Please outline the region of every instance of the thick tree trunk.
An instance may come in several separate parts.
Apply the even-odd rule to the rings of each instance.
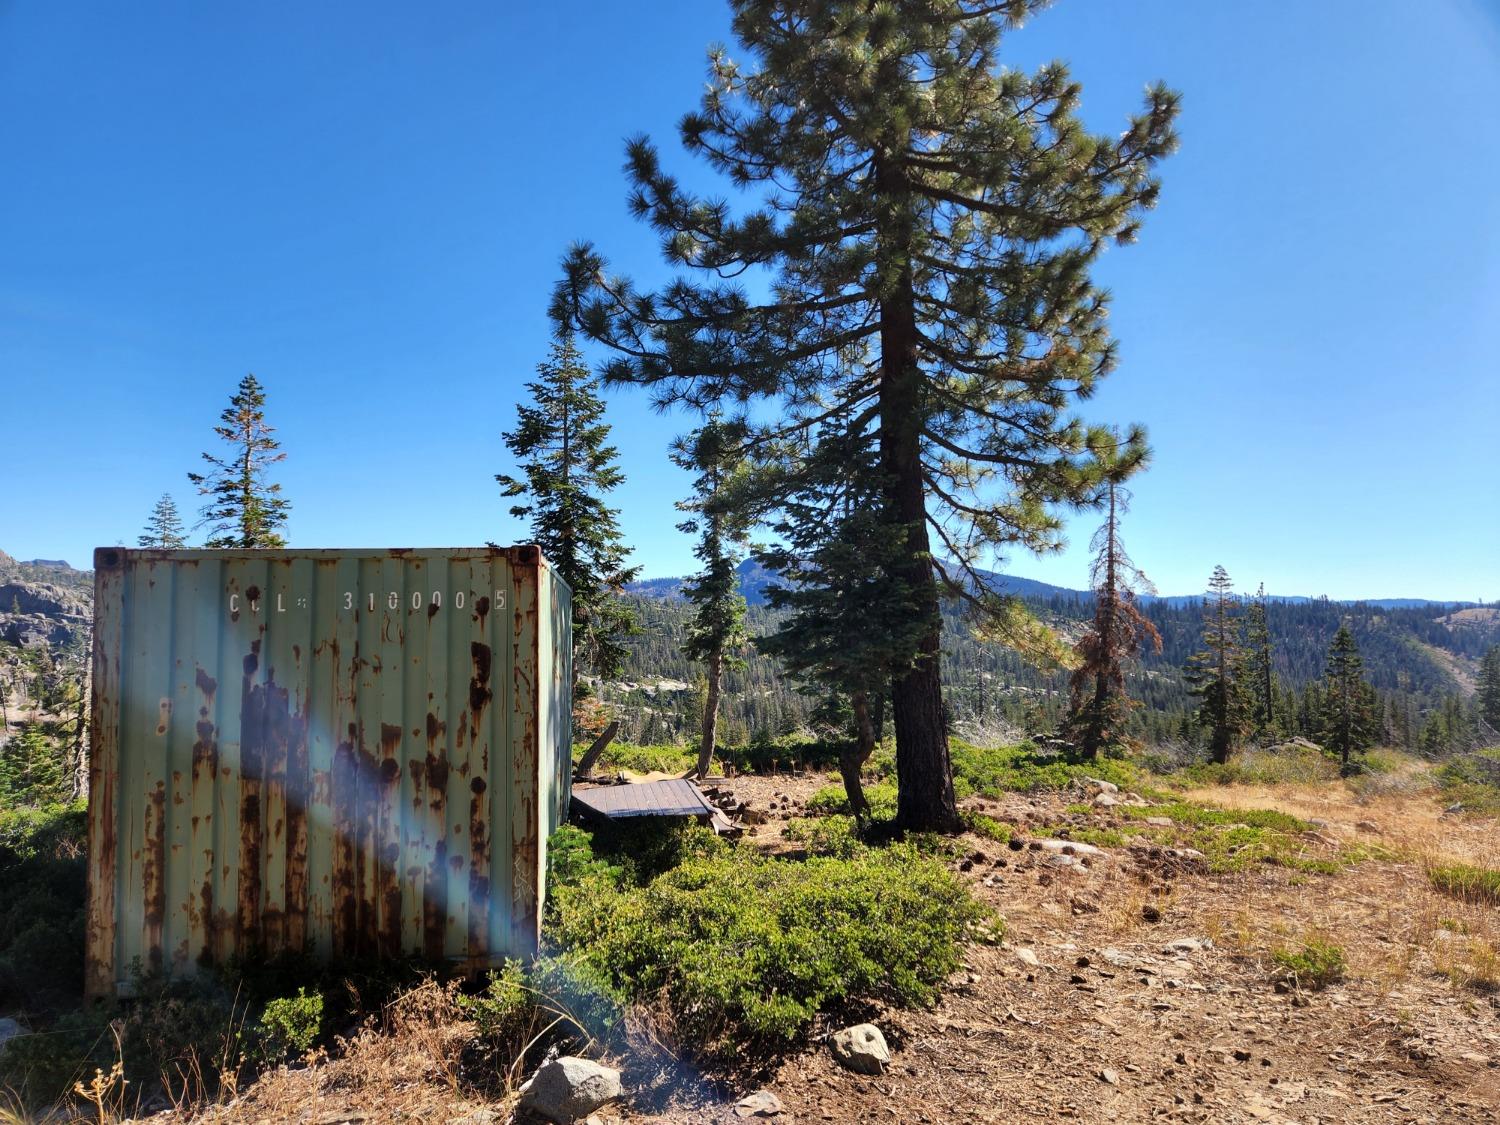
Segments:
[[[723,659],[722,652],[716,652],[707,663],[707,691],[702,720],[701,741],[696,771],[697,778],[703,779],[708,775],[716,748],[717,713],[720,699]]]
[[[915,665],[896,672],[892,695],[898,774],[898,826],[904,830],[953,831],[961,827],[954,796],[943,709],[939,659],[941,628],[938,593],[930,555],[921,454],[921,373],[918,361],[913,277],[907,260],[881,302],[880,452],[888,506],[894,519],[906,527],[906,551],[895,576],[913,593],[914,611],[920,614],[925,627]],[[887,246],[904,253],[904,233],[897,229]],[[880,188],[886,188],[884,170],[877,160],[876,178]]]

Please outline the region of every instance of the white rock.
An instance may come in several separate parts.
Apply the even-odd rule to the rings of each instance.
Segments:
[[[758,1117],[767,1118],[780,1115],[784,1108],[779,1098],[769,1090],[760,1090],[744,1097],[736,1103],[735,1112],[740,1118]]]
[[[1085,843],[1047,837],[1033,841],[1033,845],[1040,850],[1052,853],[1078,856],[1097,857],[1106,855],[1099,847]]]
[[[589,1060],[571,1056],[563,1056],[544,1064],[521,1088],[520,1107],[526,1109],[560,1125],[569,1125],[622,1094],[621,1072]]]
[[[1180,938],[1167,943],[1162,950],[1163,954],[1181,956],[1213,948],[1213,940],[1206,938]]]
[[[1145,823],[1152,826],[1170,828],[1175,826],[1174,821],[1170,818],[1158,816],[1154,816],[1145,818]]]
[[[1033,950],[1028,947],[1017,947],[1014,952],[1018,960],[1028,967],[1033,969],[1040,968],[1041,964],[1037,956]]]
[[[1119,792],[1118,786],[1112,783],[1098,779],[1088,778],[1086,783],[1097,788],[1101,793],[1114,794]]]
[[[1093,805],[1101,807],[1115,807],[1121,803],[1118,799],[1106,792],[1101,792],[1093,798]]]
[[[830,1048],[836,1061],[845,1068],[860,1073],[875,1075],[883,1074],[891,1056],[882,1032],[875,1025],[866,1023],[852,1026],[835,1033],[830,1037]]]

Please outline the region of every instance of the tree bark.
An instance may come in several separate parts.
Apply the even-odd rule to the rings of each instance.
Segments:
[[[723,652],[715,652],[707,663],[707,689],[702,722],[701,740],[696,772],[698,779],[704,779],[708,774],[716,747],[717,714],[719,706],[723,661]]]
[[[576,765],[575,773],[579,776],[587,776],[600,756],[615,736],[618,731],[620,724],[618,720],[612,720]]]
[[[895,575],[909,591],[925,627],[914,664],[895,673],[892,696],[897,756],[898,794],[897,826],[907,831],[955,831],[960,827],[952,781],[940,676],[941,616],[926,519],[925,486],[921,462],[921,373],[917,352],[914,283],[909,257],[910,217],[902,216],[882,221],[883,250],[896,274],[880,301],[880,452],[888,510],[905,529],[906,550]],[[891,172],[879,156],[874,164],[877,190],[883,197],[900,196],[900,185],[890,182]]]

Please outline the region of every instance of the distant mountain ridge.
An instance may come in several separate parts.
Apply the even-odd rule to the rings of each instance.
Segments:
[[[1028,599],[1044,599],[1058,598],[1089,601],[1094,597],[1091,591],[1070,588],[1020,576],[986,571],[982,572],[998,591]],[[1427,606],[1473,607],[1482,603],[1418,598],[1334,599],[1303,595],[1269,595],[1270,601],[1292,605],[1326,601],[1333,604],[1362,605],[1385,609],[1417,608]],[[755,606],[768,604],[766,588],[775,582],[776,574],[753,559],[746,559],[737,569],[741,591],[748,604]],[[682,598],[683,577],[662,577],[639,580],[625,586],[626,592],[640,596],[674,600]],[[1203,600],[1205,594],[1152,596],[1144,600],[1176,607],[1191,605]]]

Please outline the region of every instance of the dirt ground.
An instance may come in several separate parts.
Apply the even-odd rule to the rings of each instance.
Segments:
[[[1340,842],[1380,842],[1400,853],[1404,862],[1366,861],[1335,875],[1304,874],[1266,865],[1224,876],[1183,869],[1170,857],[1138,848],[1114,848],[1056,867],[1045,852],[966,835],[957,868],[1007,920],[1003,945],[974,945],[940,1002],[929,1010],[870,1012],[893,1048],[892,1067],[880,1078],[855,1075],[835,1066],[819,1032],[806,1047],[740,1090],[714,1086],[658,1054],[620,1060],[633,1101],[599,1111],[603,1125],[739,1123],[734,1100],[760,1088],[781,1099],[780,1122],[1109,1122],[1436,1123],[1500,1121],[1500,1037],[1496,908],[1459,903],[1429,889],[1422,864],[1450,857],[1499,865],[1495,823],[1445,819],[1430,797],[1401,790],[1358,796],[1343,785],[1315,790],[1215,789],[1191,797],[1220,804],[1282,808],[1318,822],[1306,846],[1331,853]],[[356,1060],[266,1077],[216,1120],[268,1120],[268,1114],[324,1125],[345,1121],[455,1121],[481,1107],[464,1104],[450,1079],[420,1066],[403,1078],[396,1058],[387,1097],[376,1102]],[[748,843],[777,849],[786,822],[827,777],[740,777],[717,783],[770,817],[745,836]],[[1276,990],[1270,953],[1312,936],[1343,945],[1350,963],[1345,981],[1320,991]],[[1061,819],[1072,795],[965,802],[1015,826],[1021,838]],[[507,1120],[503,1106],[492,1106],[494,1125]]]

